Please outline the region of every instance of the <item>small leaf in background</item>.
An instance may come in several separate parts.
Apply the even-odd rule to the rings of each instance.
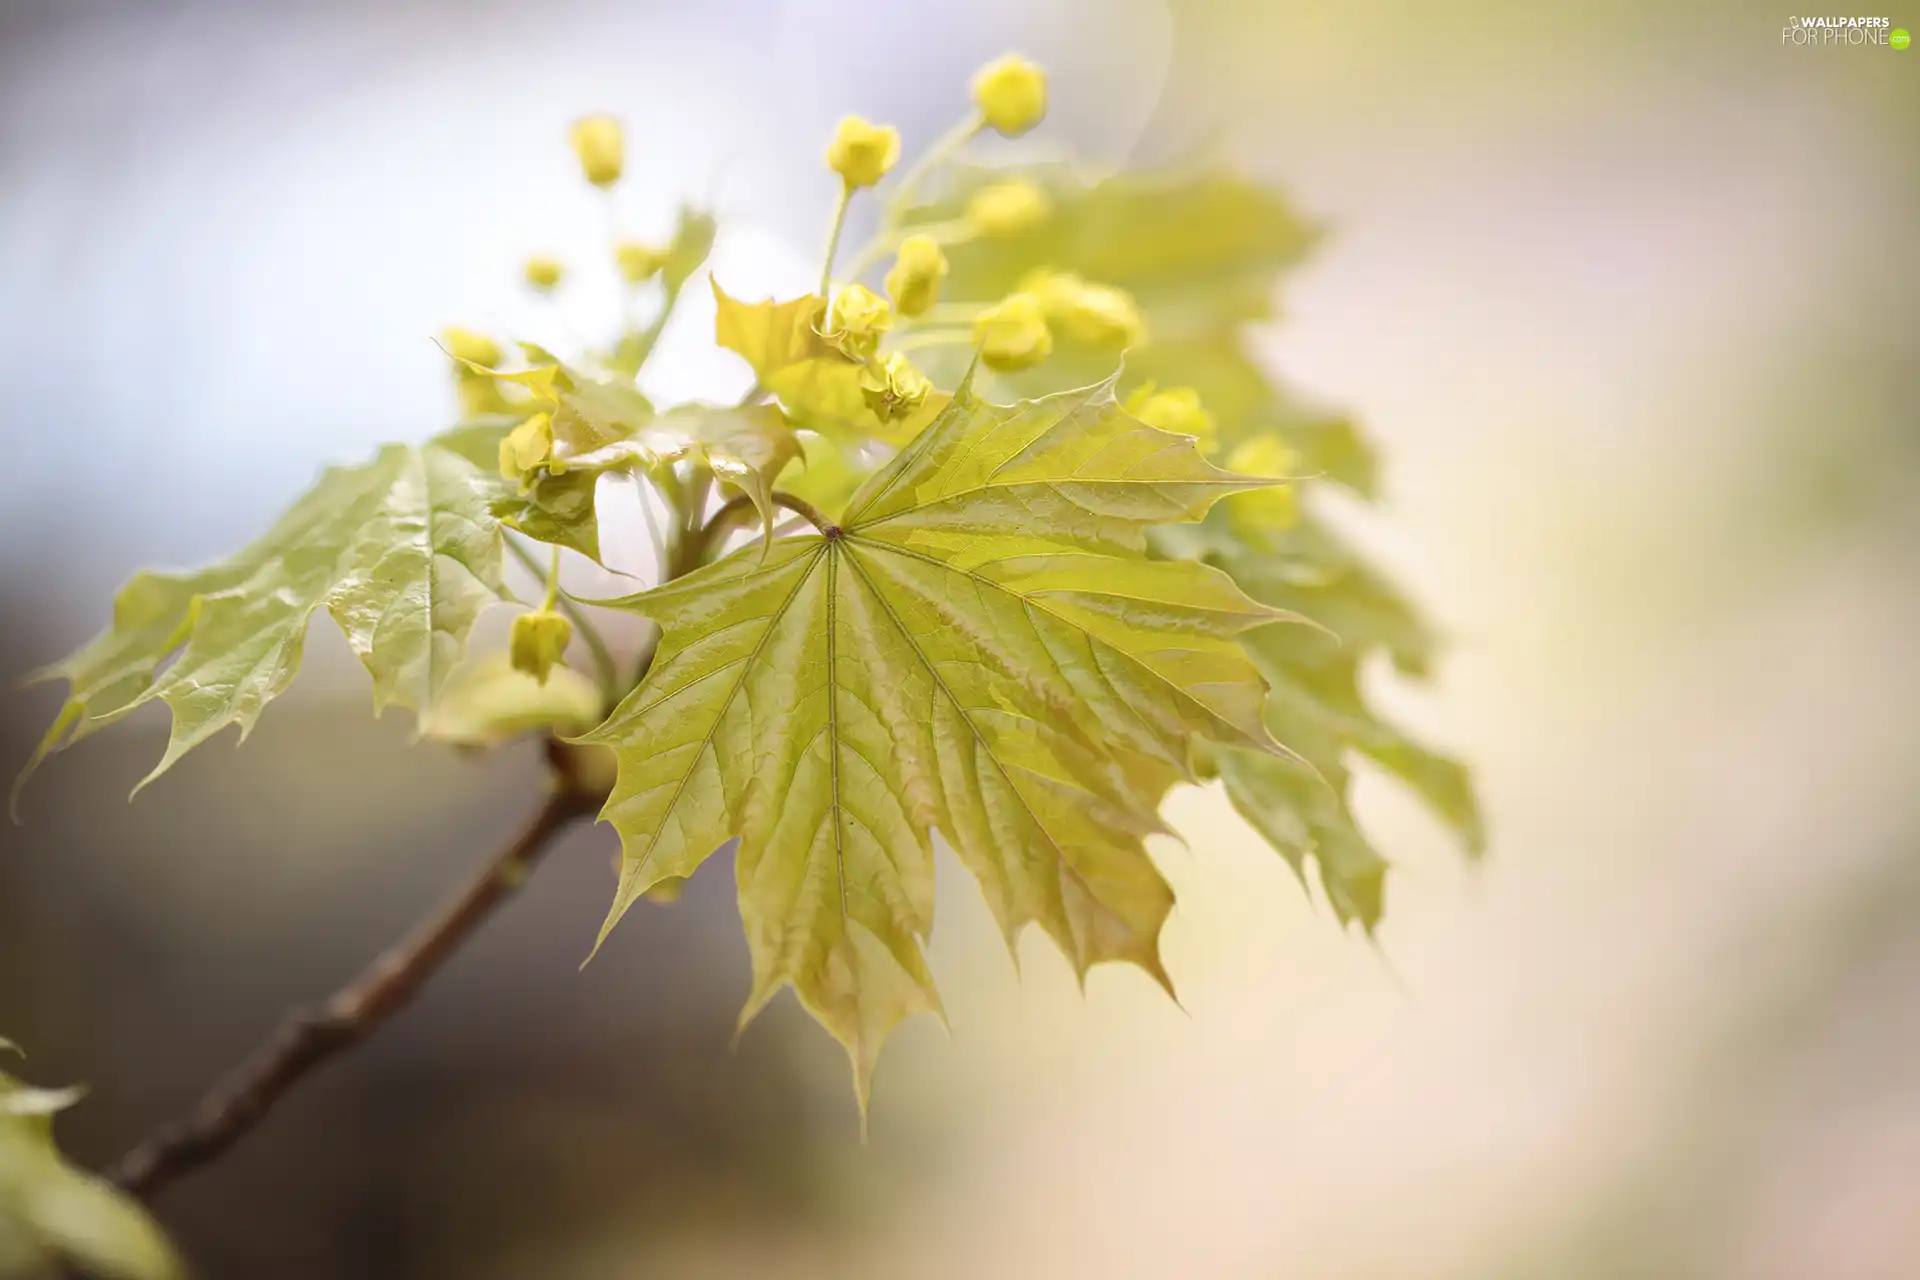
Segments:
[[[718,345],[743,357],[764,386],[776,372],[798,363],[835,355],[834,349],[823,336],[826,300],[814,294],[778,303],[769,298],[756,303],[741,302],[726,293],[717,280],[710,281],[717,307],[715,337]]]
[[[77,1099],[79,1090],[40,1091],[0,1071],[0,1280],[21,1280],[58,1275],[67,1267],[112,1280],[175,1280],[186,1272],[164,1235],[135,1201],[64,1160],[53,1140],[53,1117]]]
[[[549,732],[570,737],[590,729],[601,717],[600,695],[591,679],[567,667],[554,667],[544,683],[513,667],[508,654],[497,652],[467,658],[452,673],[439,700],[421,726],[424,737],[458,746],[491,747],[523,734]]]
[[[1033,403],[998,408],[960,391],[947,411],[852,498],[842,530],[776,542],[764,555],[740,553],[620,604],[657,621],[664,635],[646,681],[586,741],[614,748],[621,774],[605,811],[626,845],[621,883],[606,929],[655,884],[686,875],[736,835],[740,904],[756,973],[744,1020],[787,984],[848,1049],[863,1106],[881,1043],[903,1017],[940,1008],[921,948],[932,921],[932,831],[939,830],[978,879],[1010,942],[1028,922],[1046,929],[1081,973],[1102,960],[1132,961],[1164,983],[1157,942],[1172,896],[1145,851],[1144,836],[1163,830],[1156,808],[1203,739],[1284,755],[1261,724],[1264,688],[1237,635],[1286,616],[1251,601],[1222,574],[1194,562],[1145,559],[1145,529],[1162,521],[1199,519],[1216,500],[1262,483],[1213,468],[1187,439],[1145,426],[1118,409],[1109,383]]]

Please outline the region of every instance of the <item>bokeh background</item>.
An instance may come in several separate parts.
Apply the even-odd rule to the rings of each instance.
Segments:
[[[974,889],[948,866],[932,955],[954,1031],[909,1024],[884,1060],[863,1146],[840,1049],[784,999],[729,1049],[748,974],[726,863],[713,861],[673,907],[642,906],[585,972],[576,972],[612,889],[610,832],[580,830],[406,1015],[301,1090],[224,1162],[163,1195],[158,1212],[206,1276],[1539,1277],[1907,1277],[1920,1273],[1920,262],[1920,52],[1782,47],[1788,11],[1764,5],[1091,0],[643,3],[6,1],[0,8],[0,671],[8,682],[91,635],[125,575],[220,555],[263,527],[323,463],[435,431],[453,411],[433,333],[449,322],[555,340],[613,298],[584,287],[562,317],[516,287],[526,253],[600,254],[605,214],[575,178],[564,126],[594,108],[629,121],[628,224],[661,234],[683,196],[718,207],[723,270],[766,291],[807,284],[833,191],[817,152],[846,109],[899,122],[913,147],[956,118],[974,65],[1012,46],[1053,68],[1049,143],[1117,164],[1217,147],[1286,191],[1334,234],[1287,287],[1266,354],[1295,382],[1357,413],[1387,453],[1389,501],[1361,527],[1454,637],[1437,686],[1380,695],[1478,769],[1494,841],[1478,869],[1391,786],[1363,781],[1362,816],[1400,866],[1377,950],[1340,931],[1211,788],[1171,800],[1186,845],[1157,850],[1181,902],[1164,940],[1184,1011],[1133,972],[1097,971],[1082,998],[1063,961],[1029,937],[1018,978]],[[530,748],[475,758],[412,743],[409,723],[368,717],[364,676],[323,621],[301,681],[242,751],[202,750],[129,805],[123,796],[162,748],[165,716],[146,714],[49,765],[0,839],[0,1031],[28,1046],[35,1080],[92,1086],[60,1131],[80,1159],[101,1163],[188,1102],[292,1005],[324,995],[440,897],[537,793]],[[738,389],[696,306],[678,320],[647,384],[663,398]],[[59,704],[47,687],[0,700],[0,764],[10,774]]]

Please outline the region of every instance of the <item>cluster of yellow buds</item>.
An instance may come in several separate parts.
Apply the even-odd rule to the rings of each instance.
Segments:
[[[895,127],[875,125],[861,117],[850,115],[842,119],[826,154],[828,166],[841,176],[848,188],[870,187],[878,183],[899,159],[900,137]]]
[[[531,675],[544,686],[554,666],[559,664],[573,634],[573,625],[567,617],[553,610],[550,604],[536,611],[520,614],[513,621],[509,643],[509,657],[514,669]]]
[[[893,314],[888,302],[862,285],[852,284],[840,290],[833,300],[829,316],[829,338],[849,357],[859,360],[868,360],[874,356],[882,339],[892,326]]]
[[[553,468],[554,438],[551,415],[545,411],[528,416],[502,439],[499,448],[499,471],[503,478],[524,488],[528,487],[536,473],[543,468]]]
[[[622,176],[624,161],[624,134],[620,121],[608,115],[598,114],[581,118],[572,125],[569,136],[585,176],[590,183],[603,188],[613,186]]]
[[[1042,68],[1016,54],[1008,54],[982,68],[977,74],[972,85],[974,100],[984,122],[1005,136],[1016,136],[1031,130],[1044,116],[1047,104],[1047,80]]]
[[[564,265],[557,259],[547,255],[535,255],[527,260],[524,270],[527,283],[538,292],[549,293],[558,287],[564,277],[565,271]]]
[[[885,285],[899,314],[912,317],[925,313],[938,299],[940,289],[949,269],[947,258],[936,241],[926,235],[912,235],[900,243],[895,264],[885,277]]]
[[[1019,287],[1039,299],[1045,319],[1071,341],[1089,346],[1110,347],[1137,347],[1145,339],[1145,323],[1131,294],[1114,286],[1088,282],[1071,273],[1043,270],[1030,274]]]
[[[502,360],[502,351],[497,342],[486,336],[460,327],[447,327],[441,334],[442,344],[451,358],[450,362],[455,376],[456,390],[463,416],[470,418],[505,411],[508,406],[495,380],[473,366],[494,367]]]
[[[1234,495],[1229,504],[1230,515],[1237,523],[1272,530],[1289,529],[1298,523],[1300,513],[1296,485],[1283,484]],[[1297,475],[1301,460],[1296,452],[1272,435],[1261,435],[1249,439],[1235,448],[1227,459],[1228,469],[1248,475],[1284,479]]]
[[[995,370],[1011,372],[1029,368],[1043,361],[1052,350],[1052,337],[1039,299],[1030,293],[1015,292],[980,313],[974,321],[974,335],[983,362]]]
[[[993,238],[1008,238],[1024,234],[1044,222],[1052,212],[1051,201],[1045,192],[1035,184],[1021,179],[982,186],[970,196],[965,207],[964,220],[968,227],[977,234]]]
[[[1190,387],[1172,387],[1161,390],[1149,381],[1135,390],[1124,405],[1128,413],[1152,426],[1172,433],[1194,437],[1203,452],[1210,452],[1217,444],[1215,417],[1202,405],[1198,391]]]
[[[860,385],[863,397],[869,408],[884,424],[902,418],[920,408],[932,391],[932,384],[903,354],[895,352],[879,363],[870,362],[861,374]]]

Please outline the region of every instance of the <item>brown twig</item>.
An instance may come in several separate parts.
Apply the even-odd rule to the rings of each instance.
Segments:
[[[218,1082],[189,1114],[160,1128],[113,1166],[106,1176],[129,1193],[145,1196],[214,1159],[253,1128],[290,1087],[329,1058],[363,1040],[408,1003],[469,935],[516,891],[530,869],[569,824],[594,812],[601,798],[579,778],[566,747],[550,741],[547,755],[553,767],[553,791],[522,828],[469,882],[405,940],[387,952],[317,1009],[296,1012],[232,1072]]]

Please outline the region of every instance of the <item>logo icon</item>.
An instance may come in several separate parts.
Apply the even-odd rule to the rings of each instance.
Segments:
[[[1910,43],[1910,33],[1904,29],[1893,29],[1888,36],[1888,42],[1895,50],[1904,50],[1908,48]]]

